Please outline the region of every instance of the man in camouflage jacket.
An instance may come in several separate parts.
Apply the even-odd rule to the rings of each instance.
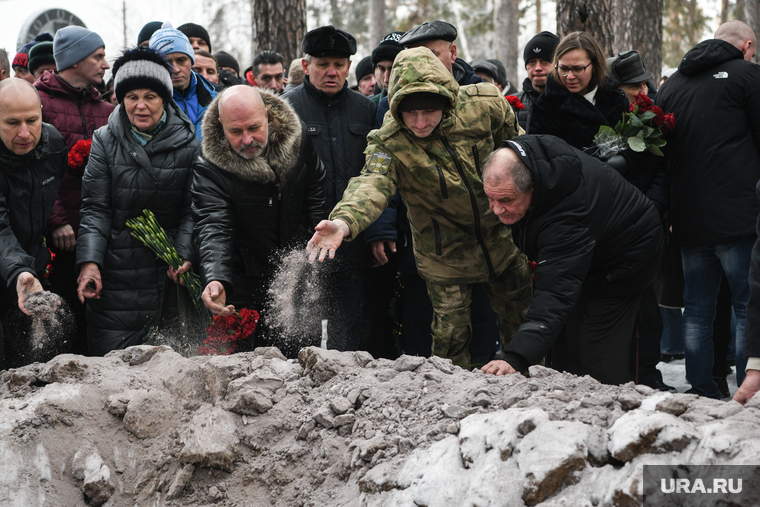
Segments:
[[[514,246],[509,227],[504,227],[490,209],[483,188],[480,168],[495,147],[521,133],[511,109],[493,85],[482,83],[460,87],[451,74],[428,48],[415,48],[401,52],[395,61],[389,87],[391,117],[387,117],[382,127],[370,133],[365,166],[360,176],[352,179],[342,199],[333,210],[328,221],[321,222],[308,247],[312,260],[318,255],[321,262],[328,253],[331,259],[342,240],[354,238],[379,216],[397,189],[408,209],[416,261],[420,275],[425,279],[434,309],[432,354],[450,358],[463,367],[470,367],[469,344],[471,337],[470,305],[472,298],[472,284],[483,283],[500,318],[503,336],[509,338],[514,334],[531,301],[532,280],[525,256]],[[418,120],[419,116],[436,119],[432,123]]]

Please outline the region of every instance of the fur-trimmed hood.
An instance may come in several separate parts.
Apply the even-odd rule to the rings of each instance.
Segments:
[[[223,94],[218,95],[209,106],[204,116],[202,127],[202,154],[205,159],[220,169],[235,175],[245,180],[262,183],[283,182],[299,158],[299,147],[301,142],[302,126],[299,118],[288,102],[265,90],[258,90],[268,111],[269,123],[267,156],[245,159],[233,151],[225,136],[222,125],[219,121],[219,100]]]

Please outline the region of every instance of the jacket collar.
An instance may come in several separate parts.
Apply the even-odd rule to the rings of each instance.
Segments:
[[[269,114],[267,156],[245,159],[233,151],[225,136],[222,125],[219,121],[219,96],[210,104],[205,114],[202,127],[202,153],[204,158],[221,170],[232,174],[244,180],[262,183],[280,183],[285,180],[300,156],[300,147],[302,131],[302,125],[297,115],[288,102],[265,90],[259,90]]]
[[[43,76],[35,85],[39,91],[48,93],[51,95],[56,94],[65,95],[77,100],[82,99],[92,101],[98,101],[102,98],[96,87],[90,86],[83,88],[74,87],[55,72],[46,71]]]
[[[344,84],[342,89],[332,96],[329,96],[322,91],[318,89],[311,83],[308,75],[304,75],[303,80],[303,85],[306,91],[319,99],[320,101],[328,103],[333,103],[344,99],[348,92],[355,93],[348,89],[347,80]]]

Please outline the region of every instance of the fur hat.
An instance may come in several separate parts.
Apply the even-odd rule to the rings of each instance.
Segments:
[[[166,105],[172,100],[173,88],[171,79],[172,67],[163,56],[153,49],[142,47],[137,47],[126,51],[113,63],[114,87],[114,92],[119,103],[123,103],[125,95],[132,90],[145,88],[156,92],[163,100]]]
[[[329,25],[317,28],[307,33],[304,37],[301,47],[302,51],[306,54],[317,57],[325,57],[329,56],[347,58],[356,53],[356,40],[352,35],[344,31]]]
[[[104,48],[105,44],[102,39],[98,34],[80,26],[71,25],[60,29],[56,32],[53,43],[53,52],[56,65],[58,71],[62,71],[71,67],[83,60],[100,48]]]
[[[162,55],[180,52],[189,56],[193,65],[195,64],[194,50],[187,36],[182,32],[174,28],[170,22],[165,22],[160,29],[153,33],[150,39],[149,47],[157,51]]]
[[[30,49],[28,57],[28,71],[33,74],[41,65],[50,63],[54,64],[56,63],[53,55],[53,42],[48,41],[44,41],[36,44]]]

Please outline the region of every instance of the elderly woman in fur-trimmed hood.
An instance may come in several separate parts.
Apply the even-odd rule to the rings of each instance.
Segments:
[[[140,216],[145,209],[150,209],[167,232],[184,263],[180,272],[191,270],[194,256],[191,237],[190,188],[192,171],[201,150],[193,125],[172,99],[171,67],[164,57],[147,48],[135,48],[124,53],[113,65],[115,92],[119,105],[109,117],[108,124],[95,132],[89,157],[82,181],[81,222],[77,244],[78,290],[80,300],[87,298],[88,344],[90,353],[102,355],[112,350],[140,344],[159,319],[164,283],[167,273],[176,282],[177,273],[157,259],[153,252],[130,235],[127,220]]]
[[[304,247],[316,224],[326,216],[324,201],[324,169],[304,125],[288,102],[270,93],[243,85],[228,88],[210,104],[203,122],[202,158],[195,174],[192,188],[193,214],[197,249],[199,253],[204,302],[215,314],[226,315],[243,306],[258,311],[262,317],[256,332],[255,345],[259,346],[268,330],[267,313],[264,309],[268,285],[274,267],[272,256],[278,249],[296,245]],[[283,343],[277,343],[285,353],[296,353],[299,345],[291,343],[292,350],[282,349]]]

